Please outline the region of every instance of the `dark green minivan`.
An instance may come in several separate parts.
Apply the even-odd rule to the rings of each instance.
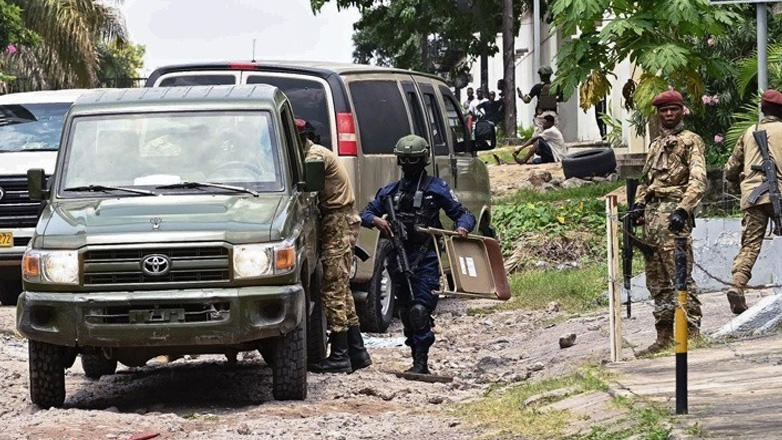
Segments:
[[[230,361],[240,351],[257,350],[272,367],[275,399],[306,399],[307,390],[307,359],[316,360],[325,354],[325,325],[319,298],[316,191],[323,187],[323,162],[305,162],[290,102],[278,88],[264,85],[162,89],[111,89],[89,92],[76,101],[68,113],[53,178],[47,189],[43,169],[28,171],[30,197],[47,202],[23,261],[23,291],[17,305],[17,330],[29,340],[31,401],[43,407],[60,406],[65,400],[65,372],[80,354],[86,376],[93,378],[115,373],[118,363],[139,367],[158,355],[225,354]]]

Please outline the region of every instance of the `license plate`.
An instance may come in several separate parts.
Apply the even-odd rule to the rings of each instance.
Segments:
[[[0,231],[0,247],[12,247],[13,245],[13,233],[11,232],[6,232]]]

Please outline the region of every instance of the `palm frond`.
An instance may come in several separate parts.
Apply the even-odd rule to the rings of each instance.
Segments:
[[[753,100],[753,101],[742,106],[739,111],[733,115],[733,122],[725,137],[725,143],[730,146],[735,145],[738,140],[748,128],[759,122],[759,104],[760,96],[758,95]]]

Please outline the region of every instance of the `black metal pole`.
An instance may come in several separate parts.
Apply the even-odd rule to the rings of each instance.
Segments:
[[[675,312],[675,333],[674,337],[675,341],[676,371],[676,414],[687,414],[688,381],[687,360],[688,342],[686,308],[688,299],[687,284],[687,253],[688,239],[685,237],[676,237],[674,254],[675,262],[675,281],[678,292],[678,299]]]

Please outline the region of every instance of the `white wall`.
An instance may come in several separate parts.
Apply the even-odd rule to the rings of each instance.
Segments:
[[[600,139],[599,130],[596,122],[594,107],[585,112],[579,107],[578,90],[575,90],[571,99],[559,105],[560,128],[567,142],[584,141],[595,141]],[[613,117],[622,121],[623,131],[623,143],[630,146],[630,151],[644,151],[645,141],[636,137],[627,120],[630,114],[623,108],[622,88],[633,71],[631,63],[626,60],[615,68],[616,79],[611,78],[612,88],[609,98]],[[515,49],[529,49],[526,54],[516,59],[515,80],[523,93],[527,93],[540,79],[533,66],[533,31],[532,14],[527,14],[522,18],[519,34],[515,40]],[[541,64],[551,66],[556,71],[556,56],[563,38],[556,33],[552,34],[549,26],[545,24],[541,28],[542,35]],[[488,66],[489,77],[488,82],[490,90],[496,90],[496,81],[504,76],[502,55],[501,51],[489,59]],[[532,126],[535,106],[535,99],[528,105],[516,97],[517,123],[526,127]],[[468,86],[477,89],[480,85],[480,62],[475,58],[470,69],[473,80]],[[497,37],[497,46],[502,48],[502,37],[500,33]],[[641,72],[635,72],[637,76]]]

